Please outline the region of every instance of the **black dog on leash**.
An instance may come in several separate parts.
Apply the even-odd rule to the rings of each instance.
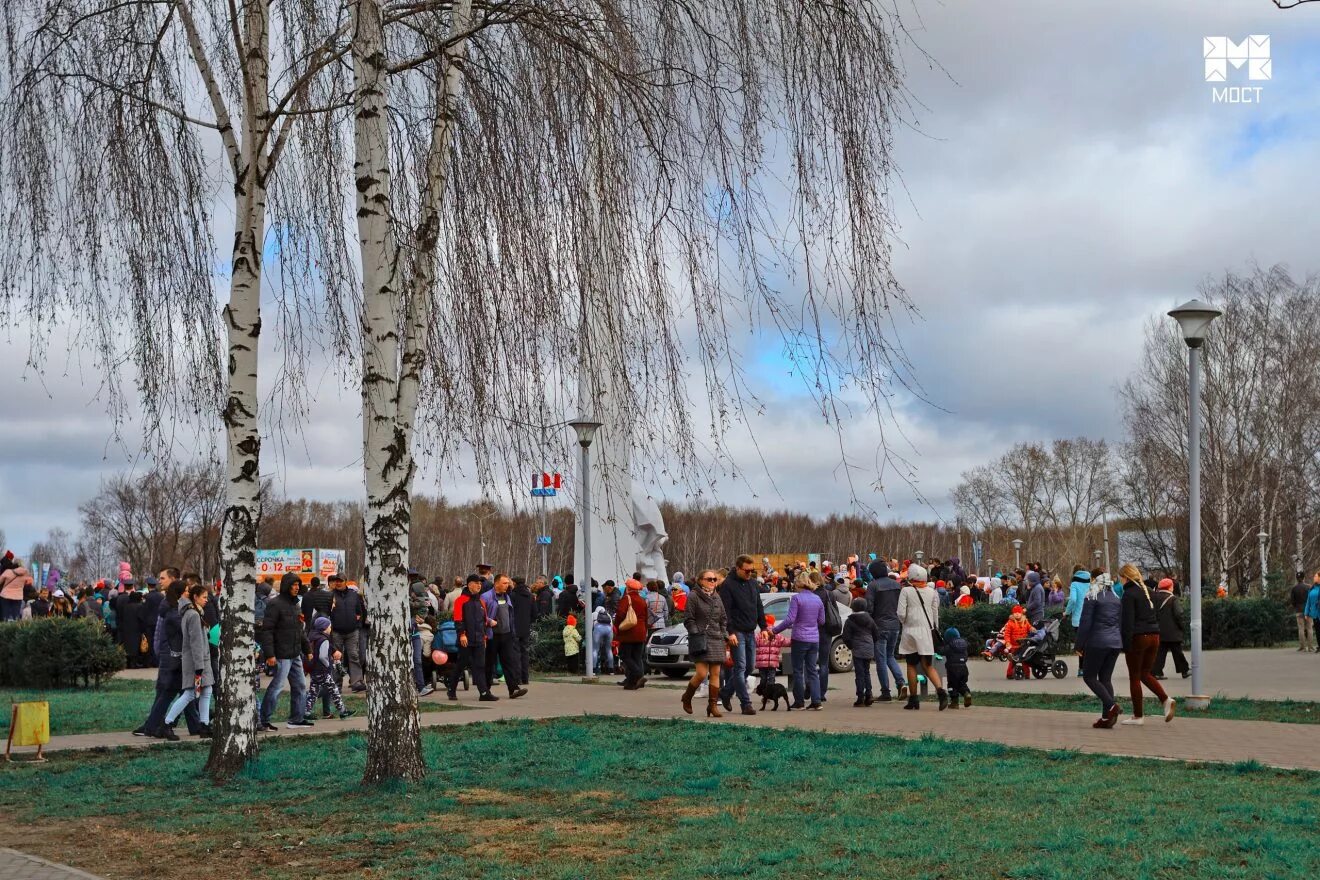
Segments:
[[[774,705],[774,711],[778,709],[779,700],[783,699],[787,711],[791,711],[791,703],[785,686],[773,681],[762,681],[755,689],[754,693],[762,698],[761,711],[765,711],[767,704],[773,701]]]

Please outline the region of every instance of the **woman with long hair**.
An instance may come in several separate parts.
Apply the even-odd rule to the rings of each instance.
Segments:
[[[704,570],[699,575],[697,588],[691,591],[687,605],[687,614],[684,624],[688,633],[690,657],[694,663],[694,673],[681,699],[685,713],[693,714],[692,699],[698,688],[709,679],[707,717],[723,717],[718,707],[720,671],[724,661],[726,648],[736,644],[736,639],[728,634],[726,611],[722,600],[715,590],[723,579],[713,570]]]
[[[1124,586],[1121,601],[1121,636],[1129,673],[1133,717],[1122,720],[1122,725],[1144,725],[1142,685],[1160,700],[1166,722],[1171,721],[1175,710],[1175,701],[1169,697],[1153,674],[1153,669],[1160,645],[1160,630],[1157,610],[1153,596],[1140,571],[1134,564],[1126,563],[1120,569],[1119,574]]]

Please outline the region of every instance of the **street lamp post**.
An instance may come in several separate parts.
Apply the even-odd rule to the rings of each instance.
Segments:
[[[989,558],[986,560],[987,564],[987,575],[993,578],[994,574],[994,560]]]
[[[924,557],[924,550],[917,550],[914,555],[916,560],[918,564],[922,564]]]
[[[1261,593],[1263,597],[1268,597],[1268,587],[1267,576],[1268,572],[1267,555],[1267,542],[1270,535],[1262,529],[1258,534],[1261,580]]]
[[[1094,563],[1094,567],[1099,568],[1102,552],[1100,549],[1095,549],[1093,552]]]
[[[1186,703],[1190,709],[1207,709],[1210,701],[1202,685],[1201,666],[1202,643],[1201,547],[1200,438],[1200,350],[1204,343],[1211,322],[1222,314],[1220,310],[1197,300],[1192,300],[1168,312],[1178,323],[1189,350],[1189,411],[1188,434],[1189,486],[1188,504],[1189,532],[1189,578],[1191,649],[1191,695]]]
[[[589,449],[601,423],[585,415],[569,423],[576,433],[581,450],[581,480],[579,514],[583,536],[581,565],[582,573],[580,589],[585,593],[585,605],[584,624],[586,635],[584,639],[585,649],[585,678],[594,679],[594,664],[592,639],[591,608],[592,596],[590,564],[591,543],[590,490],[591,478]]]
[[[1023,542],[1021,538],[1011,540],[1015,553],[1015,569],[1021,568],[1020,561],[1020,552]]]

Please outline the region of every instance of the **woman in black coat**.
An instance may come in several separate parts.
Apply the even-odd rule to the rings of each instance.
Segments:
[[[1158,584],[1158,590],[1154,595],[1160,631],[1160,646],[1153,670],[1154,677],[1159,680],[1165,680],[1164,669],[1166,657],[1172,652],[1176,671],[1184,678],[1190,677],[1190,667],[1181,647],[1185,640],[1175,582],[1169,578],[1162,578]]]

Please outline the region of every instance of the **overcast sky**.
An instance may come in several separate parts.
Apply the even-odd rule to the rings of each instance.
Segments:
[[[1084,435],[1121,439],[1115,389],[1137,356],[1143,323],[1193,295],[1200,280],[1227,268],[1283,263],[1299,277],[1320,269],[1314,243],[1320,192],[1320,3],[1281,13],[1268,0],[1052,2],[921,2],[904,16],[918,44],[944,68],[934,70],[912,49],[906,50],[909,88],[922,105],[919,130],[898,133],[897,155],[906,189],[896,272],[922,313],[899,331],[923,389],[937,407],[902,398],[885,437],[917,467],[917,487],[934,512],[900,481],[887,479],[888,493],[865,499],[888,519],[950,514],[948,494],[962,470],[989,459],[1019,440]],[[4,397],[0,468],[6,502],[0,509],[0,528],[21,555],[53,525],[77,532],[77,505],[94,494],[102,475],[136,466],[131,421],[126,444],[112,443],[94,376],[74,357],[53,356],[41,376],[21,367],[27,344],[21,332],[10,332],[0,366]],[[756,375],[766,412],[751,423],[774,486],[748,440],[730,442],[744,478],[721,481],[718,501],[788,507],[819,515],[848,509],[837,440],[828,430],[784,432],[779,428],[810,407],[796,384],[776,372],[774,358]],[[328,373],[311,381],[319,396],[309,431],[282,450],[268,442],[262,467],[286,494],[348,499],[362,497],[356,395]],[[1223,35],[1237,41],[1251,34],[1270,34],[1274,78],[1261,85],[1260,104],[1215,104],[1203,70],[1203,37]],[[878,427],[861,418],[843,442],[855,464],[874,464]],[[476,494],[470,478],[427,473],[417,489],[461,499]],[[1228,85],[1247,85],[1246,68],[1230,71]],[[659,485],[656,492],[680,498],[683,490]],[[862,471],[855,479],[864,487],[875,476]]]

